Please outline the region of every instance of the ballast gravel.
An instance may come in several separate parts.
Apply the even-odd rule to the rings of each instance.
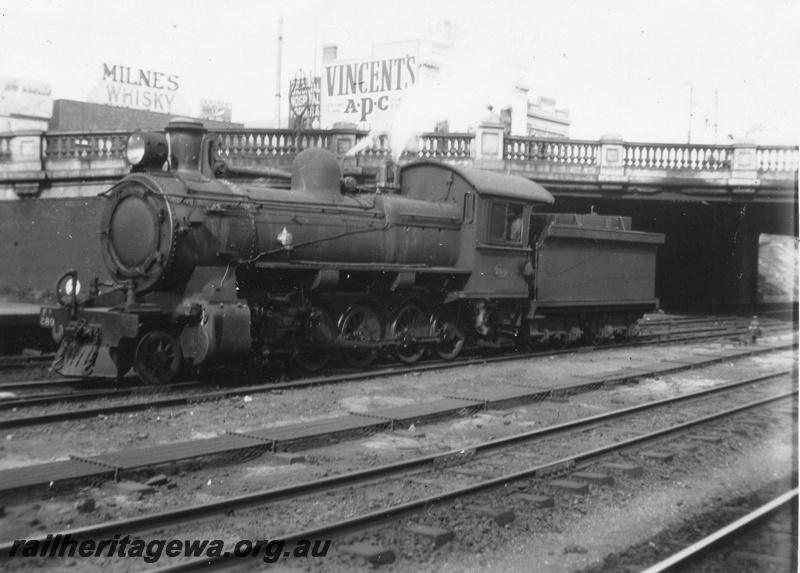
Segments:
[[[414,535],[394,527],[371,534],[354,534],[340,542],[394,544],[395,562],[383,565],[364,564],[361,557],[336,552],[336,540],[327,558],[286,561],[282,565],[313,571],[379,570],[384,571],[576,571],[699,510],[732,491],[745,492],[791,471],[796,448],[792,439],[755,429],[736,442],[704,451],[682,450],[670,464],[646,462],[645,477],[637,479],[615,474],[615,486],[591,486],[588,496],[574,497],[546,490],[556,501],[554,508],[535,508],[513,501],[502,493],[488,495],[479,504],[514,508],[515,520],[503,526],[452,503],[433,508],[407,522],[453,529],[456,538],[432,551]],[[22,493],[1,501],[6,508],[0,520],[0,540],[75,528],[83,525],[201,503],[438,452],[639,403],[664,398],[796,364],[796,354],[790,351],[717,364],[709,369],[659,377],[567,397],[567,401],[542,401],[420,425],[400,434],[382,433],[345,440],[336,444],[302,450],[304,462],[286,466],[267,456],[242,461],[218,460],[210,465],[200,460],[125,476],[141,483],[161,473],[167,477],[148,494],[125,494],[107,486]],[[621,349],[469,367],[295,391],[273,392],[174,409],[119,415],[9,432],[0,445],[0,469],[62,459],[69,453],[92,454],[214,436],[228,430],[255,429],[428,400],[517,381],[550,380],[644,364],[697,351],[687,345],[639,349]],[[188,534],[195,538],[274,538],[348,512],[347,500],[329,508],[323,498],[317,503],[242,512],[227,520],[199,522]],[[392,493],[397,503],[423,488],[436,493],[436,484],[415,484],[351,492],[352,508],[381,507]],[[122,560],[75,560],[40,565],[74,570],[133,571],[143,568]],[[278,530],[264,531],[260,516],[280,512],[282,524]],[[448,484],[469,483],[481,477],[450,474]],[[14,560],[13,568],[26,569],[34,564]],[[551,459],[559,453],[555,446],[546,453]],[[748,445],[753,441],[770,443],[769,447]]]

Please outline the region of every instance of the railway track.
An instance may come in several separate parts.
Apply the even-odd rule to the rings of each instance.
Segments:
[[[33,366],[42,366],[49,365],[55,357],[55,353],[49,353],[45,354],[24,355],[6,356],[0,356],[0,370],[4,371],[13,370],[21,370],[29,368]]]
[[[438,361],[423,362],[413,366],[393,366],[343,374],[302,378],[294,381],[279,383],[261,383],[261,377],[238,379],[235,387],[215,390],[210,392],[201,390],[208,386],[208,380],[187,381],[166,386],[136,386],[118,389],[102,389],[9,399],[0,401],[0,410],[16,412],[21,409],[58,405],[57,411],[33,415],[13,416],[0,420],[0,430],[6,430],[87,418],[142,411],[147,409],[176,407],[268,392],[292,390],[362,380],[376,377],[461,367],[471,364],[480,364],[527,358],[544,357],[570,353],[643,346],[655,342],[641,340],[621,345],[555,350],[538,353],[469,357],[450,362]],[[713,340],[714,336],[705,332],[701,334],[681,334],[659,339],[659,343],[681,341]],[[85,407],[86,402],[97,400],[120,399],[129,398],[136,401],[124,404],[105,404],[95,407]],[[752,346],[738,353],[744,355],[770,348],[769,346]],[[63,409],[63,404],[78,403],[80,409]],[[175,397],[176,392],[190,392],[197,389],[201,391]]]
[[[728,506],[728,512],[717,512],[703,520],[702,533],[706,536],[692,544],[686,543],[678,532],[670,532],[671,537],[662,543],[670,543],[673,547],[687,545],[669,557],[644,569],[642,573],[725,573],[731,571],[764,571],[793,573],[797,571],[797,510],[798,488],[794,487],[757,507],[732,521],[730,516],[731,510],[737,514],[744,513],[741,503],[733,510]],[[747,499],[742,502],[749,508],[755,500]]]
[[[686,442],[713,448],[733,429],[747,423],[764,430],[780,416],[765,409],[796,400],[797,389],[788,383],[788,373],[777,373],[683,396],[645,404],[477,444],[465,448],[249,494],[231,497],[204,504],[64,531],[74,538],[100,539],[120,532],[141,535],[157,530],[159,536],[176,539],[190,529],[194,538],[202,536],[208,527],[230,533],[238,528],[224,524],[233,520],[245,524],[258,520],[261,539],[280,539],[289,544],[299,540],[336,539],[335,554],[340,570],[348,570],[347,554],[372,563],[388,563],[402,556],[413,570],[416,563],[425,563],[431,547],[418,541],[419,537],[431,539],[434,546],[470,534],[471,528],[511,524],[516,518],[535,519],[536,509],[571,503],[576,498],[619,482],[624,487],[642,475],[661,472],[660,465],[673,456],[680,456]],[[159,570],[164,571],[190,571],[247,566],[248,560],[225,558],[190,559]],[[753,401],[754,387],[777,377],[780,387],[792,386],[792,390],[763,390],[770,395]],[[712,414],[686,416],[689,404],[706,401]],[[103,570],[104,560],[96,559],[81,564]],[[305,516],[317,515],[334,516],[326,519],[294,518],[295,513]],[[0,545],[0,554],[9,551],[11,542]],[[269,512],[257,509],[269,505]],[[386,491],[396,492],[387,499]]]
[[[668,317],[662,318],[658,315],[651,315],[654,319],[641,322],[642,333],[640,337],[627,343],[632,345],[674,341],[684,339],[693,340],[695,335],[716,334],[724,336],[745,335],[747,330],[747,320],[737,316],[723,317]],[[28,381],[0,381],[0,390],[5,392],[46,390],[58,386],[72,385],[99,384],[95,379],[60,378]],[[0,356],[0,370],[24,370],[32,366],[45,366],[51,364],[56,354],[52,353],[38,355]],[[762,326],[765,336],[776,330],[786,328],[786,323],[766,320]],[[285,372],[273,374],[276,378],[286,376]],[[468,349],[474,353],[479,347]],[[675,326],[685,327],[676,331]]]
[[[109,381],[109,385],[95,390],[98,382],[79,379],[54,379],[0,382],[0,392],[10,393],[4,399],[0,399],[0,410],[32,406],[42,406],[59,402],[82,401],[120,397],[138,394],[148,394],[200,389],[217,382],[211,374],[202,378],[161,386],[143,385],[136,379],[131,377],[118,381]],[[730,326],[719,325],[719,319],[713,319],[715,326],[676,331],[670,329],[666,332],[653,335],[644,334],[636,340],[625,343],[592,347],[572,347],[564,349],[550,349],[537,352],[522,353],[512,350],[513,354],[492,355],[469,353],[454,361],[428,360],[419,363],[417,367],[392,365],[355,372],[351,369],[330,371],[325,375],[333,380],[338,376],[359,376],[363,374],[378,376],[389,375],[399,371],[414,372],[422,369],[455,367],[476,362],[543,356],[549,356],[609,348],[614,349],[672,342],[691,342],[699,340],[713,340],[717,334],[728,336],[746,333],[746,326],[731,330]],[[228,382],[229,385],[252,386],[267,382],[277,382],[286,378],[286,372],[276,372],[271,374],[246,374]],[[773,324],[765,327],[764,336],[779,334],[787,330],[785,324]],[[78,388],[68,392],[46,392],[52,389],[65,387]],[[308,378],[316,379],[299,373],[288,373],[289,376],[299,376],[301,381]],[[30,392],[30,395],[12,396],[16,392]]]
[[[131,450],[93,456],[72,455],[70,460],[33,467],[27,466],[0,472],[0,492],[78,478],[104,479],[148,467],[208,456],[231,455],[245,456],[296,448],[301,444],[314,444],[348,435],[373,433],[408,425],[419,421],[466,415],[507,402],[528,402],[542,400],[552,396],[580,392],[627,381],[688,370],[778,349],[794,347],[795,343],[757,348],[749,347],[738,350],[712,352],[630,369],[626,368],[589,377],[566,378],[544,390],[534,379],[528,385],[497,387],[481,392],[464,394],[427,402],[324,419],[317,422],[305,422],[244,432],[231,432],[211,438],[165,445],[143,450]],[[98,415],[111,411],[132,411],[153,406],[149,403],[61,412],[34,417],[13,418],[0,421],[0,427],[7,429],[20,420],[45,423]],[[186,405],[188,399],[171,397],[159,400],[160,405]],[[219,399],[229,396],[229,392],[219,392]]]

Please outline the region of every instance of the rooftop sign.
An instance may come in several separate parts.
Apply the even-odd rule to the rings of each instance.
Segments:
[[[113,106],[144,110],[162,113],[188,113],[182,97],[177,93],[180,87],[179,75],[158,71],[135,68],[118,64],[103,63],[102,76],[101,82],[95,88],[89,98],[92,102]]]
[[[0,115],[9,116],[13,115],[37,118],[50,118],[52,114],[52,91],[50,83],[9,77],[0,77]]]
[[[325,63],[321,89],[321,118],[323,127],[329,127],[336,123],[344,122],[356,124],[360,127],[365,128],[390,118],[393,112],[400,104],[406,92],[418,84],[418,54],[407,50],[402,50],[395,54],[374,58],[343,61],[332,60]]]

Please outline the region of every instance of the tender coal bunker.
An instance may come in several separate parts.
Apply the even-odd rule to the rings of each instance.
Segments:
[[[771,234],[787,237],[797,236],[797,216],[792,207],[780,204],[729,202],[674,201],[631,199],[579,198],[556,195],[556,204],[546,210],[564,212],[569,211],[589,213],[593,205],[598,214],[615,214],[632,217],[633,230],[664,233],[666,237],[665,245],[659,247],[656,269],[656,296],[660,299],[661,307],[670,311],[745,311],[759,305],[780,302],[760,296],[759,267],[768,264],[766,257],[774,257],[773,253],[760,246],[760,235]]]

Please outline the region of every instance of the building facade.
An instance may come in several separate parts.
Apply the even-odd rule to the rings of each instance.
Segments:
[[[526,135],[531,137],[552,138],[568,138],[570,122],[568,110],[557,108],[555,99],[539,96],[536,102],[527,102],[526,127]]]

